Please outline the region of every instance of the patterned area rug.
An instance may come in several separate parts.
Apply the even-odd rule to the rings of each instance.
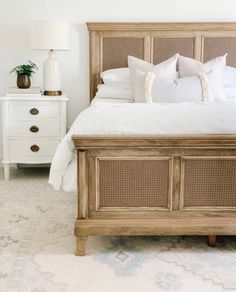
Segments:
[[[20,169],[11,171],[11,179],[8,183],[3,180],[2,170],[0,170],[0,292],[102,292],[183,291],[189,292],[200,291],[236,291],[236,237],[224,237],[220,239],[218,248],[213,249],[207,246],[205,237],[126,237],[113,238],[91,237],[88,241],[87,257],[74,257],[75,240],[73,234],[73,227],[76,210],[76,198],[75,194],[54,191],[47,183],[48,169]]]

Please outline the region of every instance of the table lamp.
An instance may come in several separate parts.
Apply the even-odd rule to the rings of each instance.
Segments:
[[[69,23],[60,21],[53,22],[49,21],[33,21],[31,24],[31,48],[35,50],[45,50],[49,51],[49,56],[44,62],[43,84],[44,86],[44,95],[56,96],[62,94],[61,87],[61,78],[60,65],[55,53],[56,50],[67,51],[65,50],[70,50],[71,42],[70,27]]]

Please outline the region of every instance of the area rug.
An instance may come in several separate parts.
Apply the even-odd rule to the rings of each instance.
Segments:
[[[75,243],[73,232],[73,227],[76,211],[76,195],[72,193],[56,192],[47,183],[48,169],[19,169],[11,171],[11,180],[6,183],[3,179],[3,173],[0,169],[0,292],[114,292],[173,291],[200,292],[236,291],[236,237],[221,237],[217,248],[211,248],[207,246],[205,237],[92,237],[88,241],[86,257],[74,257]]]

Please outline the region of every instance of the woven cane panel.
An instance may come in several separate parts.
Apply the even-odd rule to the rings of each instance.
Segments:
[[[228,52],[227,61],[227,65],[232,66],[236,66],[236,57],[235,53],[236,47],[236,38],[234,37],[227,37],[223,38],[205,38],[204,41],[204,61],[207,61],[218,56],[223,55]]]
[[[157,64],[173,56],[174,54],[179,53],[184,56],[190,57],[193,58],[194,56],[194,42],[195,42],[194,38],[154,38],[153,43],[153,64]]]
[[[184,207],[195,207],[199,206],[205,207],[209,206],[210,207],[236,207],[236,160],[202,160],[185,160],[184,183]]]
[[[115,38],[103,38],[103,70],[113,69],[114,68],[127,67],[128,65],[128,55],[130,55],[143,59],[144,57],[144,38],[132,38],[134,37],[126,38],[117,37]]]
[[[99,173],[100,207],[157,207],[168,208],[168,193],[169,189],[168,185],[169,177],[169,162],[166,160],[101,160],[99,163]]]

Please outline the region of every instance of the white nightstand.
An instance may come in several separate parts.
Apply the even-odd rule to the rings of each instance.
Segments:
[[[11,163],[38,164],[51,163],[53,157],[56,149],[59,143],[66,133],[66,104],[68,100],[67,95],[63,93],[63,95],[54,97],[46,96],[32,96],[8,96],[0,98],[2,104],[3,146],[3,158],[4,174],[5,180],[9,180],[9,168]]]

